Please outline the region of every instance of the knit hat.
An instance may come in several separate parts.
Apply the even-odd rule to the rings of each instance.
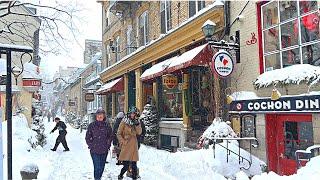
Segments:
[[[96,114],[107,114],[104,112],[106,111],[101,108],[99,108],[96,112]]]
[[[116,117],[117,118],[119,119],[124,117],[125,116],[123,112],[119,112]]]
[[[134,106],[133,106],[129,109],[128,114],[130,114],[132,113],[139,114],[139,110]]]

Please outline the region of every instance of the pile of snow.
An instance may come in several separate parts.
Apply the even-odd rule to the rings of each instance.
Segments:
[[[210,139],[215,138],[230,137],[228,138],[237,137],[236,133],[233,130],[229,125],[220,118],[215,118],[211,125],[207,128],[201,137],[204,138]]]
[[[262,175],[257,175],[252,178],[252,180],[264,180],[268,179],[277,180],[279,179],[280,180],[284,179],[289,180],[297,180],[306,179],[315,180],[319,179],[320,175],[320,156],[318,156],[313,158],[305,165],[307,166],[303,167],[296,172],[298,173],[290,176],[280,176],[273,172],[266,173],[260,174]]]
[[[293,65],[285,68],[273,70],[274,71],[268,71],[258,76],[258,77],[254,83],[254,86],[258,89],[263,87],[267,87],[274,84],[278,84],[279,83],[283,85],[294,84],[299,84],[302,82],[304,82],[310,85],[313,85],[320,81],[320,67],[307,64],[300,64],[296,65]]]
[[[237,92],[233,92],[235,93],[231,94],[231,96],[233,99],[234,100],[240,100],[238,101],[243,100],[255,99],[259,98],[256,94],[255,92],[247,91],[239,91]]]

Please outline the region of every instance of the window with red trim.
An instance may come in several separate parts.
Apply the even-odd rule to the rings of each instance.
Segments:
[[[262,64],[264,72],[276,69],[287,67],[296,64],[310,64],[320,66],[320,1],[270,1],[259,6],[260,16],[259,30],[262,36],[261,42],[262,44],[262,52],[263,64]]]

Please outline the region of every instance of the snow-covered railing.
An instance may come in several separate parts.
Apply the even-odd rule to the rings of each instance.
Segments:
[[[309,147],[305,150],[298,150],[295,152],[296,160],[297,165],[298,169],[302,167],[302,162],[309,162],[311,158],[317,156],[315,155],[320,155],[320,145],[314,145]]]
[[[215,146],[216,144],[226,149],[227,151],[227,162],[228,164],[230,152],[231,153],[232,153],[239,157],[238,158],[239,164],[242,162],[247,161],[249,166],[247,168],[245,167],[241,167],[246,170],[247,170],[251,167],[252,163],[252,147],[257,148],[259,145],[258,141],[256,138],[252,137],[245,138],[231,137],[232,138],[224,137],[213,137],[210,139],[213,145],[214,155],[214,159],[215,157]],[[233,141],[231,140],[242,141],[249,141],[250,143],[249,151],[250,155],[250,159],[244,158],[246,157],[241,156],[241,149],[239,144],[238,149],[238,153],[229,149],[229,141]],[[223,143],[219,143],[222,141],[226,141],[226,145],[225,147]],[[251,143],[253,142],[257,143],[255,144]]]

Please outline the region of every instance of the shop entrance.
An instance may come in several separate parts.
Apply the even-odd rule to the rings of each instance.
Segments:
[[[277,173],[281,175],[290,175],[296,173],[297,169],[297,165],[295,159],[295,152],[300,149],[304,150],[308,147],[313,145],[313,136],[312,115],[292,114],[266,114],[266,124],[267,146],[267,151],[269,170]]]

